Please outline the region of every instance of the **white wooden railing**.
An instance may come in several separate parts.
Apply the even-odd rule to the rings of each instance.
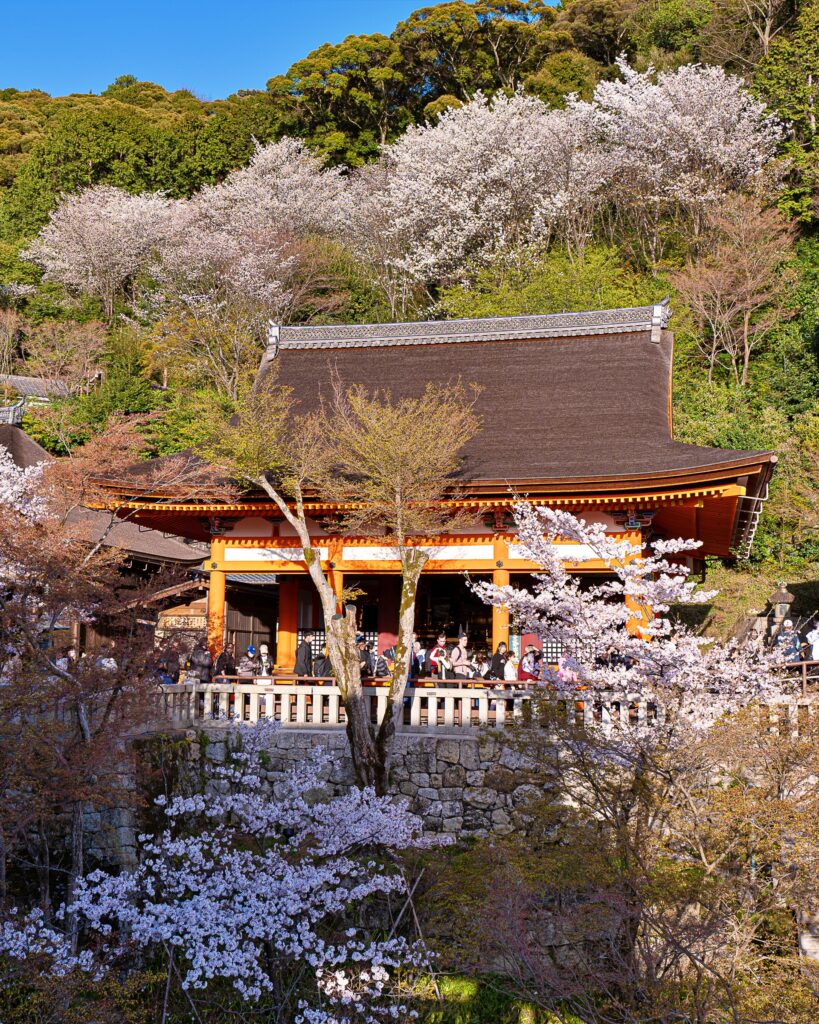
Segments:
[[[346,721],[339,689],[332,681],[260,680],[256,683],[220,681],[205,684],[187,683],[160,687],[164,713],[175,725],[184,727],[222,722],[255,722],[271,718],[285,727],[308,729],[342,728]],[[532,691],[524,689],[493,688],[489,684],[444,684],[409,687],[404,700],[402,723],[404,730],[500,728],[514,721],[526,720],[532,713]],[[597,723],[604,727],[646,725],[662,719],[662,709],[642,696],[623,693],[589,694],[579,690],[575,700],[555,700],[554,711],[579,725]],[[819,706],[814,695],[785,699],[770,710],[772,729],[802,733]],[[372,721],[379,721],[386,707],[388,687],[370,684],[364,690]]]
[[[25,412],[25,401],[22,399],[15,403],[10,405],[0,406],[0,423],[9,424],[18,424],[22,422]]]

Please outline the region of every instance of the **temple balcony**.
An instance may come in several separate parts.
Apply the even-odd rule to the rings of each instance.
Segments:
[[[205,684],[191,683],[161,685],[160,694],[164,715],[176,726],[182,728],[219,724],[254,724],[271,718],[283,727],[307,730],[344,729],[346,720],[341,694],[332,678],[296,678],[291,676],[268,678],[233,677]],[[511,724],[531,721],[535,710],[532,689],[520,684],[471,680],[442,682],[432,679],[419,681],[407,688],[399,731],[407,732],[451,730],[501,729]],[[597,724],[605,729],[644,727],[663,720],[663,708],[640,694],[591,692],[579,686],[575,700],[562,697],[554,701],[554,712],[577,726]],[[806,678],[800,695],[784,697],[769,709],[772,729],[786,729],[796,734],[804,733],[819,711],[819,662],[793,665]],[[380,721],[387,706],[388,687],[375,682],[363,686],[372,722]]]

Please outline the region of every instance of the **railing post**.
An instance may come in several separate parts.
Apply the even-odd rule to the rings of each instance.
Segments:
[[[256,724],[259,719],[259,710],[260,696],[257,690],[252,690],[249,695],[249,722]]]
[[[324,695],[321,687],[315,686],[311,688],[312,698],[312,710],[311,719],[313,724],[318,725],[322,724],[323,703]]]
[[[495,728],[499,728],[505,726],[506,716],[506,701],[502,690],[500,695],[496,700]]]
[[[383,720],[387,710],[388,694],[381,691],[380,686],[377,695],[377,707],[376,712],[377,722],[380,724]]]
[[[480,725],[487,725],[489,720],[489,696],[484,692],[478,696],[478,719]]]
[[[413,690],[411,698],[410,715],[410,725],[416,727],[421,726],[421,696],[417,690]]]
[[[296,724],[305,724],[307,720],[306,713],[306,694],[303,689],[298,689],[296,693]]]
[[[340,720],[339,712],[340,706],[340,694],[336,693],[330,693],[328,697],[328,725],[340,725]]]
[[[436,694],[430,693],[427,699],[428,712],[427,721],[427,727],[437,727],[437,718],[438,698]]]
[[[444,698],[444,727],[454,727],[454,717],[455,697],[446,695]]]

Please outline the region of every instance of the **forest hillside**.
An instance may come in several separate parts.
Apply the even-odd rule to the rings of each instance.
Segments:
[[[100,96],[0,89],[0,372],[64,380],[70,393],[26,420],[26,429],[51,451],[62,455],[88,442],[113,414],[141,415],[146,456],[177,451],[198,440],[203,407],[236,404],[255,372],[270,320],[319,323],[549,312],[656,302],[669,295],[677,340],[673,419],[678,439],[726,447],[775,450],[781,459],[750,561],[708,567],[723,596],[707,625],[724,633],[752,606],[760,608],[778,580],[815,581],[819,556],[819,280],[817,99],[819,90],[819,2],[716,0],[568,0],[554,7],[537,0],[457,0],[419,9],[391,32],[329,41],[266,84],[211,103],[123,73]],[[521,383],[521,399],[540,402],[537,381]],[[807,615],[816,596],[808,585],[797,590]]]

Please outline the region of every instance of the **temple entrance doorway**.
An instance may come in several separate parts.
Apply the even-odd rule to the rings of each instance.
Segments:
[[[226,640],[234,643],[237,659],[244,655],[250,645],[254,646],[257,654],[261,643],[267,644],[272,657],[276,657],[277,626],[279,607],[279,589],[273,574],[252,574],[255,580],[251,583],[228,576],[226,588],[226,612],[225,616]],[[257,583],[256,577],[262,577]]]
[[[463,574],[422,574],[419,583],[416,602],[415,629],[423,647],[433,642],[441,631],[446,632],[448,640],[454,644],[460,632],[467,632],[471,649],[488,652],[492,636],[492,609],[481,601],[469,588]],[[345,576],[345,586],[362,591],[356,599],[358,629],[379,654],[396,643],[400,608],[401,577],[396,574],[369,574],[360,576]]]

